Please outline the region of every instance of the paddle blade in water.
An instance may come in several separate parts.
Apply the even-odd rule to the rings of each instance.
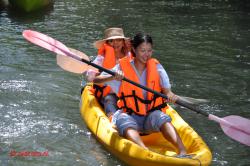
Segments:
[[[59,54],[65,55],[65,52],[64,51],[68,52],[70,53],[70,51],[65,45],[58,41],[48,36],[38,32],[30,30],[24,30],[23,33],[23,37],[32,43],[33,43],[44,48],[48,49],[48,50],[56,53]]]
[[[225,134],[227,135],[233,139],[243,144],[250,146],[250,120],[239,116],[232,115],[222,118],[220,118],[216,116],[210,114],[209,117],[210,120],[213,120],[219,123],[220,123],[220,125]]]

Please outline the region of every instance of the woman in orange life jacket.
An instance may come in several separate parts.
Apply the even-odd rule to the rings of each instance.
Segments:
[[[114,115],[117,119],[115,123],[117,127],[119,134],[136,143],[146,149],[147,148],[140,137],[140,133],[149,134],[155,132],[162,132],[163,136],[179,149],[179,155],[186,155],[186,150],[183,143],[171,122],[171,118],[166,114],[161,111],[166,105],[166,100],[142,89],[124,81],[121,81],[124,76],[129,79],[140,84],[162,93],[168,96],[168,102],[174,103],[179,98],[170,89],[171,87],[167,73],[160,63],[155,58],[151,58],[153,50],[152,49],[153,44],[151,36],[138,33],[132,41],[132,48],[136,57],[133,59],[124,58],[111,70],[116,71],[116,75],[112,76],[104,72],[99,76],[95,78],[95,83],[104,83],[110,86],[114,92],[116,92],[119,98],[118,105],[121,110],[116,112]]]
[[[110,69],[114,67],[118,62],[119,59],[124,57],[127,56],[131,57],[131,52],[129,51],[131,47],[129,44],[130,44],[130,40],[124,36],[123,29],[119,28],[109,28],[104,31],[104,34],[105,38],[101,40],[94,42],[94,46],[98,49],[98,54],[93,63],[97,64],[105,68]],[[111,89],[107,86],[99,85],[94,84],[92,88],[91,89],[92,93],[96,96],[101,104],[103,104],[106,115],[111,119],[111,118],[113,114],[117,109],[117,101],[118,99],[115,93],[113,93]],[[88,70],[85,74],[85,78],[86,78],[88,82],[92,82],[98,73],[97,72],[92,70]]]

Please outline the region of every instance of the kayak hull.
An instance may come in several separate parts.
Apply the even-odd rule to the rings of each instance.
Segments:
[[[42,8],[49,5],[49,4],[53,3],[52,0],[9,0],[9,3],[15,8],[17,8],[23,11],[27,12],[31,12]]]
[[[212,156],[211,152],[208,147],[199,135],[180,117],[176,111],[169,106],[167,112],[172,118],[172,123],[175,127],[181,138],[187,150],[188,154],[192,155],[192,158],[179,158],[175,157],[177,150],[175,147],[166,140],[164,138],[160,133],[155,133],[145,136],[141,136],[145,144],[150,150],[145,150],[136,144],[124,138],[119,136],[117,131],[112,126],[95,97],[91,93],[88,86],[86,86],[82,94],[81,98],[80,111],[83,119],[90,130],[95,136],[99,142],[113,154],[121,160],[130,165],[135,166],[143,165],[144,166],[165,166],[202,165],[209,165],[211,162]]]

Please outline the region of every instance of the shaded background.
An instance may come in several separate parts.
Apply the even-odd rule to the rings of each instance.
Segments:
[[[157,0],[118,0],[114,1],[100,0],[56,0],[53,7],[30,14],[25,14],[9,8],[1,7],[0,14],[0,159],[0,165],[84,165],[95,166],[125,165],[100,145],[91,134],[80,117],[79,108],[81,76],[63,71],[56,64],[54,54],[27,42],[21,35],[23,30],[32,29],[48,35],[62,42],[68,46],[84,52],[88,55],[94,57],[97,51],[91,44],[96,40],[103,38],[103,31],[108,27],[123,27],[126,36],[132,37],[135,33],[141,31],[149,33],[154,39],[154,55],[163,65],[169,74],[174,92],[182,96],[210,100],[200,105],[203,110],[221,117],[234,114],[250,119],[250,10],[247,1],[222,1],[180,0],[171,1]],[[216,166],[231,165],[250,165],[250,148],[232,140],[223,133],[217,124],[200,115],[196,114],[189,110],[175,106],[177,110],[190,125],[194,128],[209,146],[213,154],[212,165]],[[49,157],[10,157],[11,150],[20,151],[49,151]]]

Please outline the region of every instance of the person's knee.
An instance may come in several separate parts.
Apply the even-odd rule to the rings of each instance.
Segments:
[[[130,116],[125,113],[121,113],[117,118],[116,123],[116,125],[118,129],[119,135],[123,136],[127,135],[126,134],[127,129],[132,128],[136,130],[138,130],[138,128],[137,124]]]
[[[127,116],[127,114],[122,112],[122,114],[121,112],[117,118],[117,121],[118,125],[123,125],[121,124],[128,122],[126,121],[131,121],[129,120],[130,118],[128,114]]]
[[[123,136],[127,138],[132,138],[137,139],[135,138],[139,137],[139,133],[138,129],[134,126],[131,126],[129,127],[124,130]]]
[[[168,129],[170,125],[171,127],[172,124],[171,123],[166,121],[167,122],[163,122],[160,126],[160,130],[162,131]]]
[[[171,122],[171,117],[170,117],[159,110],[158,112],[158,110],[153,112],[152,112],[148,118],[149,118],[148,121],[148,122],[154,131],[160,131],[160,127],[161,128],[163,124]]]

